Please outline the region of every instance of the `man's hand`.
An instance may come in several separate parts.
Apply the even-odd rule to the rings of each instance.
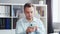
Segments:
[[[34,28],[28,27],[26,31],[27,32],[33,32],[34,30]]]
[[[33,31],[37,30],[37,26],[33,26],[35,27],[28,27],[26,31],[27,33],[30,32],[35,32]]]

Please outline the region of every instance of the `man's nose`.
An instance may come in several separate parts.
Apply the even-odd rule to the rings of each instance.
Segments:
[[[29,16],[31,16],[31,13],[29,13]]]

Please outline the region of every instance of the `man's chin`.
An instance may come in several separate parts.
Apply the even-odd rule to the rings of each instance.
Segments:
[[[32,19],[32,17],[27,17],[28,19]]]
[[[32,19],[32,17],[29,17],[29,19]]]

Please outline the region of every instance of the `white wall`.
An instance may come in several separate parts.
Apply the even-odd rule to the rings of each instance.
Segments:
[[[60,0],[58,0],[58,16],[59,14],[58,19],[59,17],[58,21],[60,22]]]
[[[40,2],[37,0],[0,0],[0,3],[18,3],[23,4],[27,2],[34,3],[36,4]]]
[[[58,0],[52,0],[52,4],[51,2],[52,6],[52,14],[53,22],[59,22],[59,18],[58,18],[60,15],[57,13],[59,13],[58,8]]]
[[[23,4],[27,2],[34,3],[34,4],[38,4],[39,2],[39,0],[0,0],[0,3],[18,3]],[[44,0],[44,3],[46,3],[46,0]]]
[[[0,3],[10,3],[12,1],[10,0],[0,0]]]
[[[53,16],[52,14],[53,18],[53,22],[57,22],[60,23],[60,0],[52,0],[52,12]]]
[[[22,3],[20,4],[24,3],[29,2],[33,3],[33,1],[31,0],[11,0],[11,3]]]

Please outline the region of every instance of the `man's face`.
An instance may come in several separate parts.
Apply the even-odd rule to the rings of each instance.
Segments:
[[[31,19],[32,19],[33,15],[34,9],[33,7],[26,7],[24,11],[26,18]]]

